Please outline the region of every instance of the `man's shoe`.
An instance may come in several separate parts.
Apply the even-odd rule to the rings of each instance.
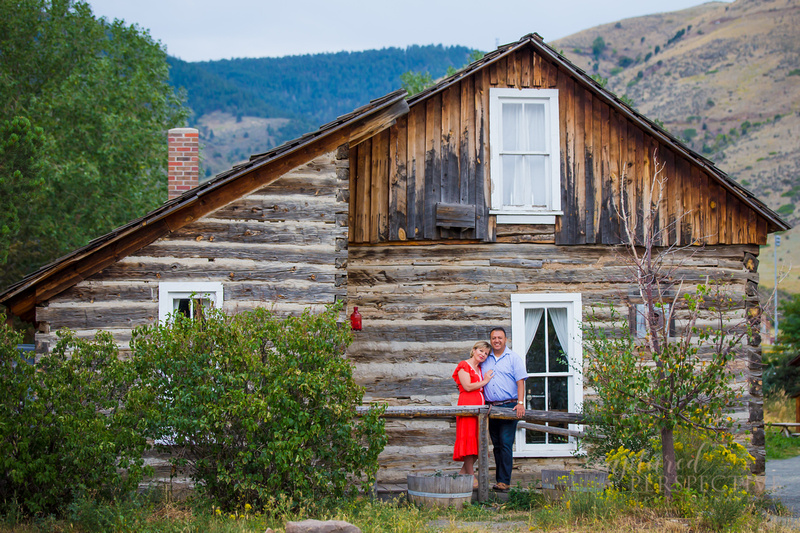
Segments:
[[[509,491],[510,487],[507,483],[499,482],[494,485],[493,485],[492,489],[499,492],[504,492]]]

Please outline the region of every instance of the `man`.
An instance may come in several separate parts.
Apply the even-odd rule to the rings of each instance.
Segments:
[[[507,337],[505,329],[501,327],[494,327],[490,333],[490,341],[492,352],[481,367],[485,374],[489,369],[495,371],[492,380],[484,386],[484,393],[487,404],[502,407],[513,408],[518,419],[523,417],[525,413],[524,399],[525,383],[527,372],[522,357],[506,347]],[[517,420],[489,419],[489,432],[492,442],[496,468],[496,483],[492,489],[499,491],[509,490],[513,460],[513,446],[516,432]]]

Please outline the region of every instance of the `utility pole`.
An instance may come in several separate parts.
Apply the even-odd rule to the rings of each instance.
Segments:
[[[775,284],[774,291],[774,297],[773,301],[774,307],[774,339],[773,344],[777,343],[778,333],[779,329],[778,312],[778,248],[781,243],[781,236],[777,234],[775,236],[774,259]]]

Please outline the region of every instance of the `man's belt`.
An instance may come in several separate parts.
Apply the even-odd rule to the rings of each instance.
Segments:
[[[489,405],[499,405],[512,402],[518,402],[517,398],[510,398],[510,399],[499,401],[487,401],[486,403]]]

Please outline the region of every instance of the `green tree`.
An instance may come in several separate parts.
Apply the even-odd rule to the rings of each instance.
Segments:
[[[780,302],[779,307],[782,317],[780,324],[780,329],[778,339],[779,343],[796,350],[800,350],[800,295],[796,294]]]
[[[5,316],[0,314],[0,455],[0,512],[17,510],[24,516],[55,514],[62,511],[74,498],[85,495],[108,501],[135,489],[145,470],[142,455],[147,443],[137,430],[139,414],[127,410],[125,398],[137,376],[131,372],[132,364],[118,359],[118,349],[109,333],[98,333],[94,340],[80,339],[67,332],[61,334],[53,353],[42,357],[35,366],[24,359],[15,348],[21,337],[6,324]]]
[[[592,54],[596,62],[599,58],[606,49],[607,45],[602,36],[597,36],[592,44]]]
[[[17,117],[12,120],[3,120],[0,124],[0,187],[0,264],[5,264],[10,256],[15,256],[21,252],[14,247],[20,242],[20,233],[24,227],[29,230],[36,221],[30,217],[31,211],[19,202],[19,198],[26,198],[29,203],[40,203],[46,195],[46,183],[44,177],[44,172],[46,165],[42,152],[45,141],[45,137],[41,128],[34,128],[26,117]]]
[[[656,223],[659,206],[663,200],[665,181],[663,167],[654,156],[655,168],[651,191],[651,204],[644,210],[640,228],[634,224],[623,200],[618,208],[629,253],[632,279],[642,303],[636,311],[644,330],[641,338],[628,323],[627,314],[621,315],[612,308],[590,316],[586,327],[587,381],[596,391],[597,401],[587,402],[586,411],[599,424],[589,430],[601,453],[619,445],[636,451],[641,450],[653,436],[660,441],[664,496],[669,498],[676,487],[677,469],[675,446],[675,430],[682,428],[696,428],[711,431],[727,431],[733,422],[725,413],[735,405],[736,395],[731,385],[730,365],[752,325],[743,318],[736,324],[731,315],[741,311],[743,302],[726,294],[723,280],[709,280],[686,289],[680,273],[681,261],[673,256],[674,248],[657,249],[655,243],[661,240]]]
[[[148,419],[148,436],[170,453],[177,468],[185,469],[200,489],[217,504],[232,510],[246,502],[260,508],[279,493],[291,497],[296,504],[312,505],[327,498],[339,498],[369,487],[377,470],[377,459],[386,442],[379,409],[357,420],[355,407],[361,404],[364,390],[353,381],[352,367],[342,354],[351,340],[349,324],[336,322],[341,312],[341,303],[315,315],[309,311],[283,319],[263,308],[229,317],[216,310],[208,310],[202,320],[192,320],[177,314],[171,324],[139,328],[134,332],[131,345],[141,383],[140,394],[132,405]]]
[[[5,149],[0,162],[0,191],[11,191],[14,204],[25,206],[27,220],[19,219],[18,229],[2,233],[0,249],[8,252],[1,260],[0,286],[5,286],[31,270],[152,209],[166,199],[166,129],[184,124],[187,113],[169,83],[165,50],[141,28],[95,18],[86,2],[68,0],[24,0],[0,3],[0,96],[3,102],[0,123],[5,124],[3,143],[7,149],[11,136],[9,127],[27,128],[32,136],[25,148],[30,155],[21,169]]]
[[[410,97],[434,85],[435,81],[429,72],[417,71],[408,71],[400,75],[402,89],[405,89]],[[473,49],[469,54],[467,61],[463,66],[458,69],[451,65],[446,68],[445,77],[454,76],[459,70],[464,68],[472,63],[481,59],[485,56],[485,52]]]
[[[421,92],[430,86],[434,85],[434,81],[431,75],[427,72],[417,72],[409,71],[400,75],[401,83],[402,88],[406,90],[409,97],[413,96]]]
[[[778,342],[770,353],[765,355],[766,367],[763,374],[764,390],[765,395],[770,395],[783,391],[790,395],[800,392],[800,367],[788,364],[800,354],[800,295],[794,295],[780,302],[779,307],[782,316],[778,338]]]

